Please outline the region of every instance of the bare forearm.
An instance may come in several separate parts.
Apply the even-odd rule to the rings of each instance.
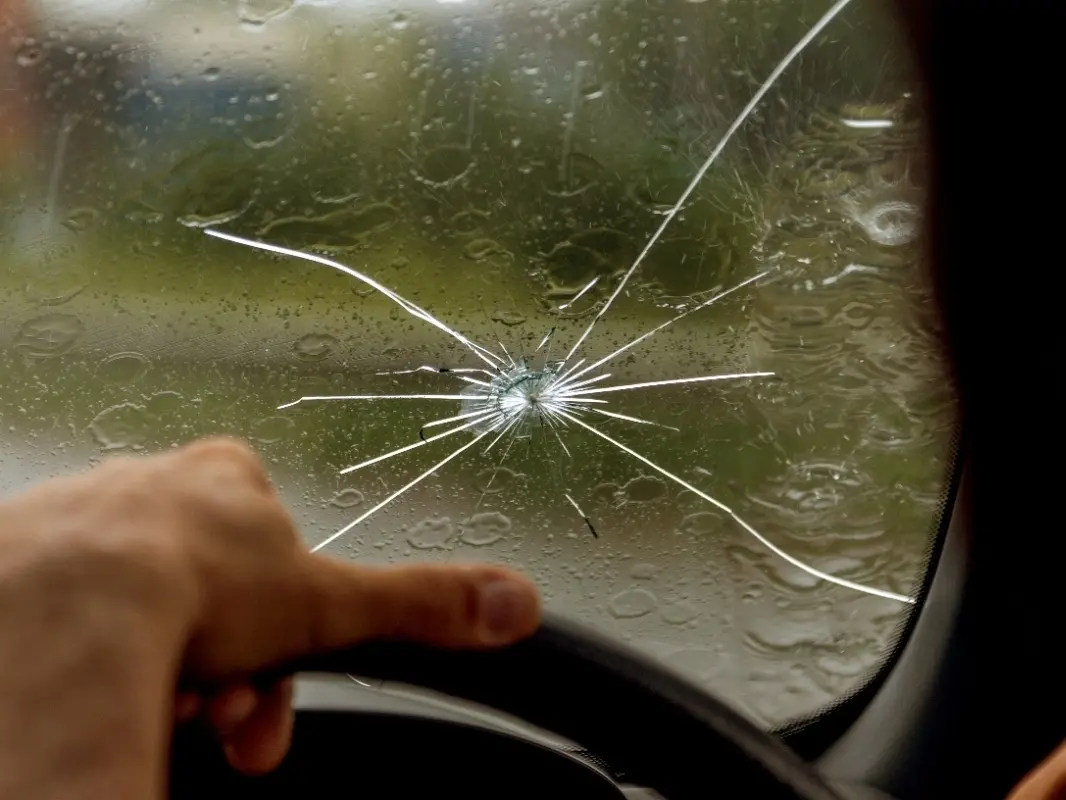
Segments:
[[[172,669],[157,656],[161,650],[140,611],[52,586],[46,594],[9,575],[0,591],[0,798],[48,798],[52,800],[143,800],[163,797],[162,783],[165,767],[160,756],[169,733]]]

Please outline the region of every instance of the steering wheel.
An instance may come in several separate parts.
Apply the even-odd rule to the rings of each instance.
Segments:
[[[547,613],[541,627],[531,638],[505,649],[478,652],[445,650],[399,643],[368,643],[348,650],[294,662],[260,677],[265,681],[302,672],[354,674],[418,686],[494,708],[578,743],[605,760],[630,783],[653,789],[669,800],[700,800],[718,795],[756,797],[762,800],[842,800],[814,769],[784,745],[714,697],[649,658],[586,627]],[[460,792],[461,797],[495,797],[502,800],[551,794],[593,800],[624,797],[614,782],[579,759],[520,739],[426,717],[330,710],[297,713],[292,751],[278,772],[258,779],[239,776],[227,767],[216,745],[202,732],[185,732],[174,741],[170,776],[171,798],[312,797],[311,786],[328,787],[329,797],[381,797],[444,796],[432,789],[435,772],[467,756],[467,774],[480,779],[483,795],[473,788]],[[529,765],[519,777],[506,767],[519,752]],[[376,790],[368,793],[361,781],[373,773]],[[435,741],[443,747],[434,759]]]

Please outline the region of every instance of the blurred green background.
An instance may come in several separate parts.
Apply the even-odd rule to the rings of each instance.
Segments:
[[[342,273],[206,237],[205,226],[325,255],[362,270],[486,346],[528,355],[551,328],[557,356],[573,344],[755,90],[829,5],[815,2],[679,2],[341,3],[268,0],[90,4],[25,0],[0,28],[0,474],[4,491],[94,463],[105,454],[157,451],[208,433],[231,433],[256,442],[310,543],[316,543],[467,441],[460,435],[343,477],[338,469],[415,441],[422,423],[460,413],[455,401],[405,401],[276,406],[306,394],[451,393],[461,386],[444,374],[376,375],[420,366],[481,366],[460,345]],[[645,341],[605,367],[619,383],[740,371],[774,371],[776,378],[612,393],[609,409],[675,426],[681,432],[603,421],[602,429],[726,503],[785,550],[828,572],[901,593],[920,581],[950,467],[955,408],[937,352],[935,316],[920,262],[923,183],[921,117],[913,71],[893,20],[879,3],[856,0],[792,64],[730,143],[580,351],[590,362],[721,290],[768,269],[769,276]],[[331,553],[368,560],[488,558],[530,570],[550,603],[666,659],[765,724],[780,724],[840,696],[878,664],[906,608],[814,580],[777,559],[714,508],[582,431],[566,430],[567,457],[549,431],[487,455],[475,447],[333,545]],[[563,494],[577,498],[601,535],[594,540]],[[597,275],[597,285],[566,309],[559,308]]]

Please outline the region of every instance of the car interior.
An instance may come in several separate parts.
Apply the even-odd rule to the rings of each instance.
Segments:
[[[166,361],[166,340],[180,325],[148,303],[134,312],[155,321],[139,335],[157,338],[135,349],[121,331],[126,313],[145,295],[170,290],[157,284],[152,268],[127,279],[133,290],[112,296],[105,287],[116,273],[104,262],[71,278],[73,267],[56,265],[80,246],[83,228],[97,226],[114,210],[122,224],[149,232],[137,235],[131,252],[139,265],[152,263],[179,235],[191,242],[183,264],[210,261],[214,269],[234,269],[249,288],[224,299],[251,319],[260,314],[266,325],[292,332],[261,342],[254,330],[194,338],[190,333],[183,347],[211,368],[245,370],[234,366],[236,357],[291,342],[303,370],[324,362],[345,346],[334,326],[300,327],[324,314],[320,286],[310,291],[298,307],[278,311],[263,300],[255,283],[287,282],[286,257],[318,262],[349,283],[344,302],[392,302],[395,313],[365,327],[367,387],[293,370],[263,400],[280,410],[252,425],[255,440],[267,447],[322,447],[334,449],[326,464],[349,464],[351,443],[333,429],[360,426],[356,411],[337,412],[338,404],[312,402],[332,398],[331,392],[368,391],[377,403],[381,386],[399,386],[400,372],[435,371],[443,374],[464,371],[439,359],[467,356],[468,373],[487,373],[465,381],[462,394],[450,394],[447,401],[457,415],[443,421],[475,435],[470,444],[515,430],[506,415],[507,403],[524,403],[533,391],[548,411],[529,422],[529,453],[557,437],[560,448],[537,462],[544,473],[527,466],[525,481],[545,476],[523,501],[528,507],[555,503],[543,517],[503,514],[484,499],[501,497],[491,488],[494,480],[519,480],[500,463],[473,495],[469,520],[454,529],[445,516],[402,527],[406,543],[392,554],[370,534],[351,533],[361,521],[395,498],[395,506],[414,510],[416,506],[458,503],[446,478],[447,460],[439,461],[408,484],[438,479],[443,489],[405,497],[398,486],[411,475],[382,472],[372,495],[369,478],[358,490],[337,483],[333,503],[305,502],[296,517],[328,533],[344,522],[345,528],[317,541],[327,554],[392,563],[403,558],[450,558],[454,542],[497,547],[513,534],[511,517],[533,529],[531,520],[547,520],[542,526],[570,525],[570,534],[537,546],[559,556],[545,561],[516,548],[514,557],[490,553],[537,576],[572,572],[581,581],[604,562],[581,562],[588,547],[612,547],[612,536],[654,527],[658,517],[645,517],[639,494],[682,490],[677,503],[706,500],[716,509],[715,526],[725,520],[744,537],[749,530],[757,541],[795,567],[792,583],[777,593],[783,599],[824,590],[802,621],[781,627],[777,645],[794,655],[810,648],[801,634],[804,626],[835,608],[839,598],[857,598],[847,614],[878,621],[877,634],[864,633],[863,656],[847,663],[846,677],[832,684],[832,690],[789,690],[789,683],[767,679],[769,702],[761,695],[732,694],[715,659],[737,658],[698,625],[695,611],[680,611],[700,604],[697,594],[679,595],[683,599],[661,609],[664,633],[626,626],[660,614],[659,598],[643,588],[613,594],[602,618],[582,609],[582,593],[562,589],[549,597],[542,628],[522,644],[487,652],[457,652],[383,641],[280,665],[253,680],[266,682],[297,674],[294,746],[277,772],[257,778],[238,774],[228,767],[217,741],[206,729],[194,725],[176,730],[169,777],[170,797],[346,797],[354,798],[452,796],[516,800],[548,797],[598,798],[666,798],[666,800],[738,796],[771,800],[914,800],[940,797],[1001,798],[1066,736],[1051,647],[1055,635],[1053,561],[1034,551],[1054,533],[1053,514],[1036,499],[1055,496],[1058,468],[1043,465],[1060,432],[1041,412],[1062,407],[1055,373],[1048,374],[1047,342],[1053,341],[1040,327],[1054,318],[1054,296],[1018,278],[1023,263],[1036,263],[1026,244],[1016,241],[1010,229],[1021,227],[1021,212],[998,211],[995,222],[988,222],[990,198],[1018,195],[1025,179],[1014,171],[974,169],[981,150],[1005,151],[1019,131],[980,120],[988,89],[977,82],[974,64],[988,58],[983,44],[996,37],[1010,39],[1011,27],[1028,18],[1022,12],[1033,4],[1020,3],[1014,16],[988,14],[950,0],[901,0],[882,4],[869,20],[854,21],[848,0],[837,3],[706,1],[650,5],[639,23],[626,16],[630,3],[517,3],[515,12],[532,31],[527,41],[518,33],[496,39],[466,35],[475,20],[504,12],[488,3],[439,0],[437,3],[366,4],[366,11],[388,21],[389,36],[403,37],[427,7],[443,34],[420,43],[397,64],[434,77],[408,105],[389,106],[388,99],[342,103],[334,125],[333,109],[312,104],[309,113],[336,150],[362,148],[378,153],[379,139],[346,139],[351,133],[342,127],[341,118],[358,117],[362,126],[385,126],[383,138],[402,151],[409,120],[391,116],[399,108],[425,122],[420,134],[411,133],[410,151],[417,162],[410,169],[410,183],[396,182],[396,193],[416,183],[435,204],[403,212],[414,223],[446,214],[454,227],[470,226],[457,243],[470,263],[490,276],[480,281],[457,269],[453,276],[433,273],[421,283],[395,277],[420,259],[413,246],[395,251],[377,245],[393,224],[399,203],[383,193],[358,195],[358,211],[349,212],[356,195],[349,189],[350,172],[357,171],[361,182],[375,181],[373,165],[313,167],[292,161],[293,180],[302,180],[301,168],[310,176],[310,193],[321,192],[324,215],[313,218],[295,199],[289,205],[271,178],[261,176],[251,191],[234,177],[249,168],[237,153],[272,154],[301,123],[260,114],[256,106],[272,94],[295,91],[288,83],[249,100],[236,89],[224,99],[222,94],[198,95],[176,80],[147,89],[118,68],[125,62],[101,62],[108,66],[93,75],[100,82],[100,97],[76,93],[78,77],[92,71],[95,55],[81,56],[97,33],[78,39],[77,30],[124,30],[124,4],[115,2],[104,22],[87,22],[89,3],[0,3],[0,51],[19,71],[0,78],[0,226],[5,216],[19,223],[0,230],[10,282],[2,326],[6,399],[0,404],[0,422],[10,429],[0,449],[4,491],[64,468],[71,459],[94,463],[95,455],[83,457],[80,445],[50,445],[49,431],[67,426],[86,431],[99,450],[145,451],[201,430],[176,411],[189,397],[199,419],[219,420],[211,403],[223,404],[233,418],[254,415],[243,403],[256,400],[213,398],[209,390],[183,391],[181,368],[169,372],[155,392],[131,402],[125,394],[100,395],[114,404],[101,414],[52,405],[32,427],[23,392],[69,392],[78,405],[78,381],[86,379],[62,361],[76,357],[83,342],[95,354],[94,376],[121,375],[128,385],[149,370],[149,359],[139,353],[152,352],[153,363]],[[922,517],[901,502],[873,509],[850,503],[833,524],[813,526],[818,535],[861,514],[871,516],[872,530],[893,526],[927,527],[909,538],[908,551],[880,571],[846,566],[859,560],[831,552],[816,560],[818,570],[797,564],[774,543],[782,539],[750,529],[748,503],[738,488],[727,505],[705,494],[714,483],[701,482],[682,469],[690,443],[640,451],[644,441],[592,428],[574,404],[597,402],[598,374],[574,384],[576,371],[606,351],[590,351],[588,358],[538,370],[530,368],[556,335],[556,329],[572,334],[557,357],[570,359],[617,296],[632,315],[640,303],[656,308],[663,329],[785,263],[766,261],[771,266],[738,284],[729,262],[740,257],[715,255],[717,261],[699,261],[714,275],[683,286],[673,273],[662,269],[658,284],[641,284],[631,295],[623,289],[669,225],[689,225],[698,212],[698,203],[685,204],[704,178],[715,179],[717,159],[734,135],[743,136],[746,121],[770,143],[787,140],[787,130],[775,126],[774,114],[814,120],[807,107],[793,115],[793,105],[814,102],[804,91],[778,97],[769,90],[791,68],[804,74],[817,68],[803,59],[806,50],[828,52],[825,58],[841,65],[841,85],[849,80],[846,69],[877,60],[872,54],[851,55],[850,44],[831,49],[846,37],[834,24],[865,31],[871,54],[881,42],[899,42],[894,56],[917,88],[899,107],[873,103],[844,113],[844,126],[864,135],[897,126],[900,119],[919,119],[919,168],[924,175],[920,215],[910,195],[880,206],[884,216],[875,220],[870,210],[853,213],[855,227],[881,248],[879,253],[913,245],[915,269],[924,272],[932,285],[922,312],[934,320],[944,366],[937,374],[911,355],[899,356],[900,374],[892,380],[907,382],[910,368],[938,391],[928,403],[951,409],[924,450],[914,449],[899,466],[889,460],[904,435],[877,430],[888,466],[874,478],[903,483],[923,477]],[[769,7],[781,20],[802,19],[801,38],[792,29],[773,40],[772,57],[732,68],[738,86],[744,87],[738,102],[713,88],[692,90],[704,110],[723,106],[702,118],[714,136],[702,131],[687,143],[684,170],[658,184],[644,183],[631,190],[639,195],[643,217],[626,211],[606,187],[611,172],[624,174],[623,161],[605,166],[606,156],[576,158],[582,133],[574,123],[577,107],[623,94],[620,86],[639,86],[645,65],[638,57],[633,76],[610,73],[607,69],[590,78],[598,62],[582,50],[605,41],[671,64],[676,55],[708,30],[723,26],[727,31],[742,5],[757,9],[756,20],[766,30],[773,28],[758,15]],[[597,235],[596,246],[572,233],[566,243],[543,247],[528,269],[519,245],[486,231],[489,211],[455,211],[466,203],[471,208],[493,209],[493,214],[520,195],[512,174],[489,170],[474,160],[474,110],[482,101],[448,96],[450,80],[460,85],[466,70],[473,74],[482,63],[480,52],[510,47],[519,49],[517,76],[539,81],[536,70],[552,71],[568,46],[580,51],[563,87],[536,84],[537,102],[551,100],[563,110],[551,134],[560,139],[564,148],[560,171],[533,158],[514,172],[531,181],[553,182],[552,208],[573,228],[567,214],[591,214],[589,207],[614,209],[603,213],[622,229],[628,223],[655,233],[648,239],[643,233],[630,252],[637,261],[626,271],[627,259],[620,268],[610,259],[629,246],[601,243],[615,235],[613,226],[585,227]],[[193,40],[209,28],[213,14],[235,12],[240,19],[240,36],[259,37],[271,59],[282,60],[321,47],[321,52],[341,51],[355,40],[337,33],[342,23],[313,27],[314,19],[345,5],[327,0],[241,0],[240,3],[190,3],[206,21],[177,12],[173,19],[196,27],[187,42],[178,37],[133,45],[101,35],[99,53],[153,51],[152,63],[187,49],[192,55],[183,68],[214,87],[227,79]],[[55,164],[57,153],[66,168],[94,175],[91,158],[108,153],[93,137],[113,136],[115,160],[141,181],[151,172],[151,157],[135,142],[141,124],[146,138],[163,137],[180,153],[183,141],[197,134],[190,122],[206,102],[215,104],[201,113],[207,126],[223,120],[225,129],[245,144],[216,146],[207,156],[197,155],[196,176],[183,160],[163,179],[137,184],[135,195],[125,195],[122,174],[112,179],[95,176],[85,182],[112,199],[93,206],[81,196],[65,206],[65,240],[27,268],[17,247],[30,208],[43,207],[41,225],[48,225],[64,187]],[[474,303],[437,318],[416,303],[436,309],[448,291],[467,291],[465,283],[501,283],[506,275],[548,275],[546,296],[553,309],[580,312],[554,314],[544,332],[529,333],[531,355],[516,360],[497,331],[523,330],[534,306],[490,315]],[[558,492],[559,484],[577,485],[567,473],[569,451],[554,413],[563,417],[566,429],[583,428],[614,448],[605,461],[642,462],[638,477],[609,471],[614,467],[586,467],[610,476],[610,498],[623,497],[615,508],[626,507],[626,523],[615,523],[609,505],[593,505],[594,490]],[[722,390],[734,407],[771,408],[774,390],[748,387],[749,375],[787,381],[790,362],[752,345],[728,361],[747,388]],[[491,146],[506,154],[539,136],[534,114],[513,119],[513,128],[499,120],[479,123],[495,137]],[[345,84],[382,81],[370,52],[380,53],[384,40],[366,35],[366,54],[347,52],[347,57],[370,66],[356,76],[328,69],[322,85],[356,96]],[[467,137],[465,145],[438,144],[423,154],[415,141],[453,124],[429,107],[438,88],[447,95],[448,108],[461,108],[466,116],[453,130]],[[380,429],[401,424],[411,443],[400,449],[420,448],[441,436],[435,422],[398,411]],[[903,270],[888,257],[866,268],[850,250],[834,263],[837,272],[822,278],[825,287],[844,284],[864,270]],[[619,365],[616,379],[650,382],[645,373],[659,378],[670,367],[669,358],[655,351],[646,364],[640,354]],[[804,475],[831,473],[826,486],[808,497],[818,504],[834,505],[847,499],[849,472],[823,466]],[[737,222],[744,215],[731,205],[716,234],[739,237],[736,249],[769,252],[773,247],[746,239]],[[489,317],[477,332],[498,337],[501,356],[460,333],[465,316]],[[303,433],[300,445],[292,432],[305,430],[285,421],[286,405],[305,404],[295,412],[321,422],[322,436]],[[829,633],[820,664],[846,662],[847,633]],[[13,178],[37,143],[50,157],[34,179]],[[257,262],[240,260],[243,245],[271,251],[269,280],[251,272]],[[799,249],[786,256],[800,266],[788,273],[796,292],[811,284],[804,270],[812,264]],[[160,272],[206,296],[216,291],[211,277]],[[656,548],[676,545],[654,543],[639,551],[630,574],[648,586],[641,563],[657,563]],[[364,459],[351,470],[391,457],[371,438],[357,440]],[[450,341],[451,349],[419,350],[424,322]],[[661,242],[683,261],[707,247],[667,236]],[[671,108],[680,107],[677,87],[692,77],[677,78],[665,88],[653,83],[640,89],[650,97],[669,92]],[[820,142],[830,141],[831,136],[806,132],[806,138],[789,140],[792,153],[806,154]],[[705,551],[747,569],[753,564],[734,545]],[[374,353],[402,352],[396,367],[382,383]],[[301,50],[269,31],[292,23],[294,30],[306,31]],[[811,430],[829,430],[833,405],[815,406]],[[644,423],[656,409],[654,403],[639,407],[639,418],[616,413],[612,424]],[[684,639],[703,655],[695,662],[660,657],[681,651],[678,642]],[[598,129],[590,141],[608,141],[611,127],[624,140],[628,135],[619,119]],[[832,396],[839,385],[818,372],[810,391]],[[686,328],[672,346],[679,351],[681,336],[694,336],[692,347],[713,349],[716,342]],[[255,383],[275,372],[240,371],[250,396],[259,392]],[[800,229],[818,212],[798,212],[777,227]],[[827,183],[826,159],[841,159],[819,153],[814,167],[804,168]],[[40,448],[23,459],[14,439],[40,439]],[[748,682],[760,673],[757,660],[745,661],[735,669]],[[293,498],[307,498],[306,484],[286,472]],[[487,68],[471,80],[491,94],[494,74]],[[874,159],[875,143],[847,145],[862,159]],[[683,410],[659,415],[679,428],[691,423]],[[679,149],[680,126],[653,142]],[[612,329],[611,346],[627,350],[626,328]],[[831,189],[851,209],[858,197],[849,187]],[[552,392],[557,378],[565,386],[578,386],[583,394],[567,389],[553,407]],[[670,36],[655,36],[660,20],[676,14]],[[773,448],[745,432],[744,446],[760,452]],[[442,58],[441,50],[461,66],[454,74],[432,60]],[[531,228],[556,224],[545,216],[523,220]],[[499,420],[480,410],[492,401],[501,410]],[[803,346],[821,346],[813,324]],[[575,13],[576,22],[559,23],[559,8]],[[14,291],[24,284],[36,288],[29,301]],[[824,197],[826,189],[798,188],[806,197]],[[90,339],[84,329],[103,326],[109,333]],[[783,155],[768,149],[767,163],[779,167]],[[147,417],[166,435],[142,432]],[[707,585],[726,573],[708,571],[699,586]],[[165,124],[151,115],[178,108]],[[278,161],[263,175],[279,174],[288,162]],[[896,155],[907,148],[890,141],[885,152]],[[44,66],[67,59],[45,80]],[[843,298],[844,312],[865,301]],[[249,47],[246,43],[234,50],[237,64]],[[1030,225],[1044,209],[1026,209]],[[477,194],[470,184],[484,180],[485,194]],[[264,208],[255,228],[244,222]],[[175,319],[198,313],[181,306]],[[689,505],[696,517],[711,506]],[[718,414],[717,406],[706,405],[700,414]],[[517,459],[506,440],[502,455]],[[177,218],[176,234],[162,228]],[[389,282],[402,279],[405,296]],[[106,109],[94,123],[94,104]],[[682,546],[677,558],[687,558],[693,551]],[[722,472],[743,463],[725,460]],[[203,192],[201,180],[221,188]],[[691,99],[681,117],[691,121]],[[725,51],[732,33],[716,44]],[[404,395],[425,402],[430,394]],[[704,67],[718,56],[701,55]],[[727,618],[740,604],[724,606]],[[770,615],[773,604],[756,605]],[[493,186],[502,196],[492,205]],[[686,525],[708,524],[706,516]],[[777,712],[772,698],[784,698]],[[69,22],[54,21],[68,11]],[[472,298],[484,287],[468,288]],[[682,614],[675,626],[669,614]],[[103,322],[87,320],[95,312]],[[839,570],[855,579],[838,578]]]

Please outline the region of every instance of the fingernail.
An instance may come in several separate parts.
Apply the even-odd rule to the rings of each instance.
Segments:
[[[536,591],[527,583],[502,579],[495,579],[480,588],[480,617],[482,638],[489,644],[501,644],[509,642],[526,632],[537,605]]]

